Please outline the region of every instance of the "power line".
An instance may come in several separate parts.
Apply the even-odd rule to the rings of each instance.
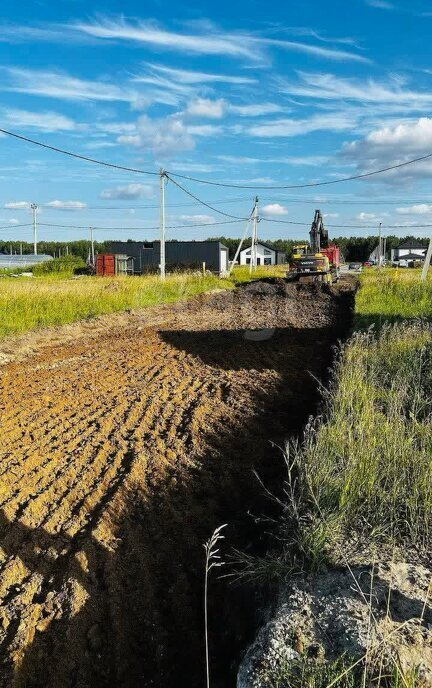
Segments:
[[[320,181],[301,184],[281,185],[262,185],[240,184],[213,181],[193,177],[172,172],[166,172],[166,176],[173,182],[172,176],[194,182],[209,185],[227,188],[235,188],[259,190],[312,188],[342,183],[367,178],[405,167],[432,158],[432,152],[422,156],[389,166],[372,171],[332,180]],[[43,143],[16,133],[0,128],[1,133],[46,149],[88,162],[101,165],[107,167],[140,174],[144,174],[152,176],[159,176],[159,173],[124,166],[92,158]]]
[[[258,190],[285,189],[294,189],[318,187],[341,183],[366,178],[404,167],[419,162],[432,158],[432,153],[430,153],[407,161],[368,172],[337,179],[292,185],[268,185],[264,186],[256,185],[245,185],[222,182],[216,182],[208,180],[204,180],[174,173],[170,173],[175,177],[199,183],[228,188],[234,188]]]
[[[203,228],[243,222],[243,218],[235,220],[211,223],[191,224],[186,224],[167,226],[167,229],[194,228]],[[158,227],[106,227],[92,225],[93,229],[97,230],[129,231],[134,230],[138,231],[157,230],[160,228]],[[66,225],[54,223],[37,223],[40,226],[63,229],[88,229],[89,225]]]
[[[263,216],[260,216],[260,220],[263,220],[268,222],[284,224],[304,226],[310,226],[310,223],[284,220],[280,220]],[[382,223],[383,228],[392,229],[405,229],[428,228],[432,227],[432,224],[401,225],[387,225]],[[370,226],[345,224],[341,225],[335,224],[327,224],[326,222],[326,227],[332,228],[349,229],[370,229]]]
[[[146,171],[141,169],[133,168],[128,167],[95,159],[63,149],[53,146],[44,143],[4,129],[0,128],[1,133],[40,147],[75,158],[107,167],[145,175],[158,176],[157,172]]]
[[[145,209],[159,209],[159,204],[138,205],[130,206],[90,206],[61,208],[57,208],[47,204],[40,204],[40,207],[51,210],[58,210],[62,211],[66,210],[76,212],[76,211],[95,210],[121,210],[125,211]],[[246,201],[250,201],[250,196],[247,197],[233,198],[212,201],[213,204],[237,203]],[[195,202],[193,203],[183,203],[165,204],[165,208],[191,207],[201,205],[201,202]],[[31,207],[20,207],[18,208],[3,208],[4,211],[14,212],[19,211],[28,211]]]
[[[16,228],[33,226],[32,225],[32,223],[27,223],[23,224],[18,224],[1,226],[0,229],[1,230],[5,230],[9,229],[12,230]]]
[[[223,216],[235,219],[244,221],[250,219],[248,218],[241,217],[226,213],[215,208],[211,205],[201,199],[193,194],[188,190],[170,177],[166,172],[165,174],[166,178],[172,182],[176,186],[196,201],[202,205],[219,214]]]

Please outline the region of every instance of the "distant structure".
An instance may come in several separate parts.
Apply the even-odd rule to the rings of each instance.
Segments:
[[[165,245],[166,265],[167,270],[184,269],[201,269],[204,263],[207,270],[220,274],[228,272],[228,260],[229,254],[228,247],[217,241],[167,241]],[[133,261],[133,271],[136,275],[157,269],[160,262],[160,241],[148,242],[131,241],[121,242],[114,241],[110,243],[108,250],[113,254],[120,254],[131,257]]]
[[[401,260],[409,261],[420,260],[425,260],[427,248],[418,241],[416,240],[408,240],[391,250],[391,258],[392,262],[397,262]]]
[[[53,260],[52,256],[41,254],[28,254],[20,255],[0,254],[0,269],[30,268],[41,263]]]
[[[286,262],[286,255],[284,252],[277,250],[262,242],[258,242],[256,245],[257,259],[257,266],[282,264]],[[240,265],[249,265],[251,261],[251,247],[241,250],[239,259]]]

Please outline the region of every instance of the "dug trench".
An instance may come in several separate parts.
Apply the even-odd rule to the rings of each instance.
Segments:
[[[161,310],[160,322],[147,324],[145,311],[104,329],[69,342],[44,345],[25,358],[4,364],[1,375],[0,484],[0,687],[5,688],[114,688],[202,686],[205,680],[203,614],[204,543],[215,527],[226,522],[224,554],[235,546],[248,552],[265,550],[266,529],[256,524],[254,516],[266,512],[267,504],[254,470],[267,485],[281,484],[284,470],[280,447],[289,438],[298,435],[319,402],[318,380],[325,380],[337,339],[343,337],[350,326],[353,286],[289,285],[280,280],[255,282],[232,291],[206,295]],[[256,592],[211,576],[209,610],[212,686],[233,687],[239,659],[258,623]]]

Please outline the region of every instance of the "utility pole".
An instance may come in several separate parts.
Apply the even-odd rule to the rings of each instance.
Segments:
[[[431,236],[429,243],[421,275],[421,281],[425,281],[427,277],[428,271],[430,265],[432,254],[432,238]]]
[[[165,279],[165,265],[166,261],[165,256],[165,188],[166,176],[165,172],[161,167],[160,172],[160,266],[159,264],[160,272],[160,277],[163,282]]]
[[[381,267],[381,254],[382,250],[381,241],[381,232],[382,222],[380,222],[379,225],[379,234],[378,253],[378,268],[380,271]]]
[[[253,214],[253,220],[252,239],[251,252],[250,269],[250,273],[252,273],[252,270],[255,270],[257,266],[257,233],[258,211],[258,197],[256,197],[255,202]]]
[[[34,255],[37,255],[37,211],[38,207],[37,204],[33,203],[31,205],[32,212],[33,228]]]
[[[94,228],[92,227],[89,228],[90,232],[91,250],[91,263],[93,268],[95,265],[95,259],[94,240],[94,236],[93,234]]]

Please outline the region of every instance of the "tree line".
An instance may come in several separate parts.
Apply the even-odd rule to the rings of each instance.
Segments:
[[[339,247],[344,260],[348,262],[353,261],[364,261],[368,260],[371,254],[378,245],[379,238],[378,235],[371,235],[366,237],[336,237],[330,239],[330,243],[333,243]],[[306,243],[304,238],[290,239],[265,240],[264,243],[273,248],[280,251],[285,252],[288,258],[293,251],[293,246]],[[402,237],[389,234],[386,238],[386,256],[390,259],[391,250],[406,241],[413,241],[420,242],[427,248],[429,240],[426,238],[420,238],[409,235]],[[229,255],[231,260],[233,259],[240,240],[223,237],[213,237],[208,240],[218,240],[229,248]],[[244,241],[243,247],[246,248],[252,244],[250,238]]]
[[[347,261],[366,261],[378,244],[378,235],[371,235],[366,237],[334,237],[330,241],[340,247],[343,258]],[[38,253],[57,257],[67,255],[79,256],[86,261],[91,249],[91,242],[87,240],[67,241],[69,242],[42,241],[38,242]],[[7,254],[33,254],[33,243],[21,241],[0,241],[0,253]],[[288,239],[266,240],[265,243],[275,249],[284,252],[289,258],[295,245],[305,243],[305,239]],[[386,239],[386,255],[390,258],[390,250],[403,242],[413,240],[420,242],[427,248],[428,239],[411,236],[399,237],[390,234]],[[241,239],[222,236],[220,237],[211,237],[207,240],[219,241],[228,247],[230,260],[234,258],[235,252]],[[101,242],[95,242],[95,252],[101,253],[110,251],[111,240]],[[244,241],[244,248],[251,246],[251,238]]]

